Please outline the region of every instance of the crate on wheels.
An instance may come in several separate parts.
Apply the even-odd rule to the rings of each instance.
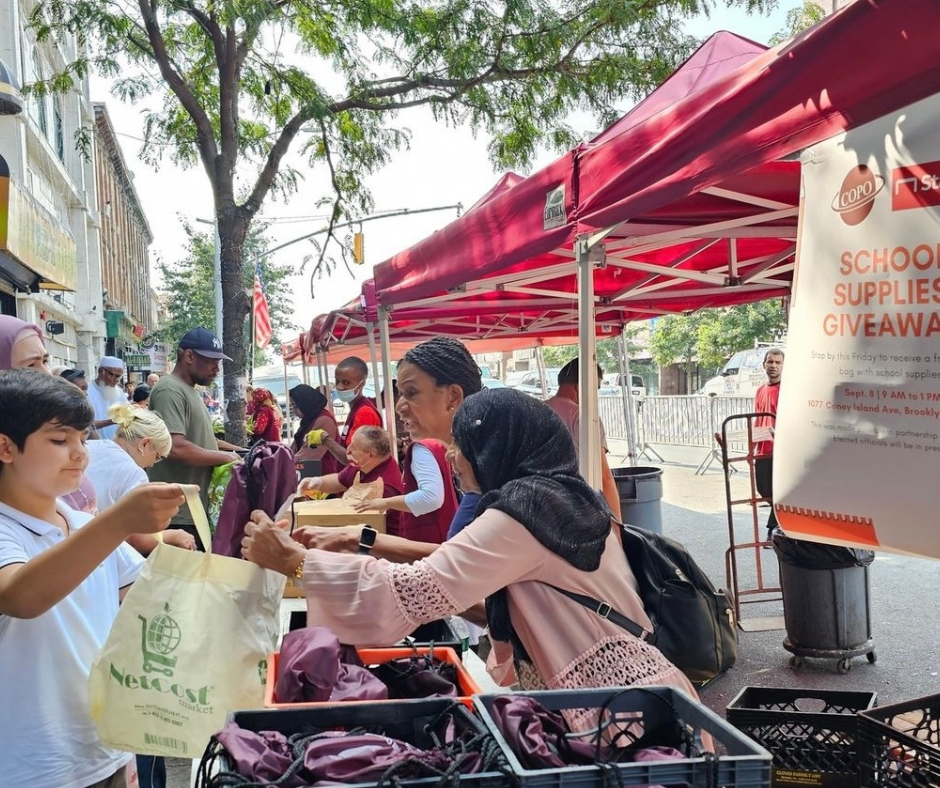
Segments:
[[[940,694],[867,710],[859,715],[859,734],[861,785],[865,788],[926,788],[940,785]]]
[[[745,687],[726,708],[727,721],[767,749],[773,757],[773,788],[859,788],[858,713],[872,709],[877,701],[877,693],[789,688]]]
[[[541,769],[526,769],[502,733],[493,716],[493,704],[500,695],[478,695],[473,698],[477,712],[505,755],[518,788],[626,788],[630,786],[688,786],[692,788],[769,788],[771,759],[767,751],[732,727],[706,707],[673,687],[657,686],[524,692],[550,711],[597,709],[599,723],[609,724],[630,726],[635,732],[655,730],[675,718],[688,733],[709,733],[715,750],[713,754],[679,759]]]

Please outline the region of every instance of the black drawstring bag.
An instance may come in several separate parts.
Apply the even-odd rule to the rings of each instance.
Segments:
[[[389,699],[429,698],[433,696],[456,697],[460,695],[456,666],[433,658],[433,642],[427,655],[420,655],[416,652],[410,657],[396,659],[370,668],[371,673],[387,686]]]

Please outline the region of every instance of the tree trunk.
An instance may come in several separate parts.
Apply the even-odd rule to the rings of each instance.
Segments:
[[[218,215],[221,251],[223,322],[223,351],[232,361],[223,361],[223,389],[226,406],[226,440],[237,445],[244,445],[246,436],[245,425],[245,404],[243,388],[239,384],[239,379],[246,378],[246,365],[252,349],[244,346],[244,323],[251,309],[251,300],[243,287],[244,244],[250,220],[243,217],[230,217]]]

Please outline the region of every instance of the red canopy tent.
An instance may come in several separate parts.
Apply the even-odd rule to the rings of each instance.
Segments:
[[[783,160],[807,146],[940,90],[940,65],[934,56],[934,37],[940,26],[940,5],[932,0],[858,0],[791,42],[755,55],[728,74],[703,69],[686,96],[668,107],[657,98],[636,124],[625,119],[595,142],[581,146],[419,244],[375,268],[377,300],[384,310],[419,309],[431,316],[444,305],[467,314],[550,304],[579,298],[583,327],[589,324],[597,305],[619,304],[635,318],[749,301],[789,292],[798,212],[799,164]],[[593,355],[593,332],[582,332],[582,355]],[[588,374],[581,386],[590,385],[594,365],[581,365]],[[590,412],[581,429],[590,431]]]

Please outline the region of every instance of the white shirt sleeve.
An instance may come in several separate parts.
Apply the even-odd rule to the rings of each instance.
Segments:
[[[143,557],[133,548],[124,541],[117,549],[114,554],[116,563],[118,582],[119,588],[123,588],[133,583],[139,575],[145,562]]]
[[[427,447],[417,443],[412,450],[411,461],[411,467],[412,473],[418,485],[418,489],[404,496],[405,503],[414,515],[419,516],[435,511],[443,505],[445,496],[444,489],[444,480],[434,455]]]

